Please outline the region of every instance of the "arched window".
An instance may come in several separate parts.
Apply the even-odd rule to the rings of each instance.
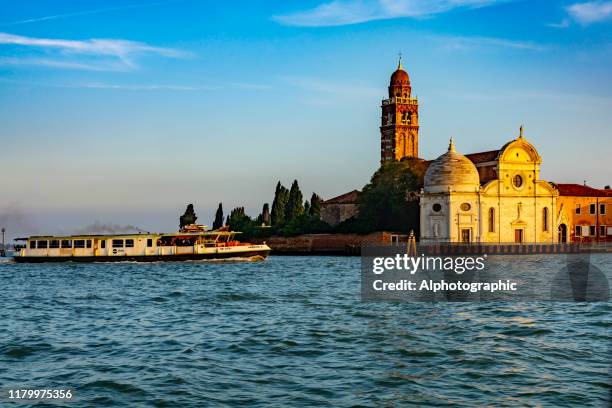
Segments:
[[[495,232],[495,210],[492,206],[489,210],[488,218],[489,226],[489,232]]]
[[[544,206],[542,215],[543,219],[543,231],[547,231],[549,230],[548,221],[548,207],[545,207]]]

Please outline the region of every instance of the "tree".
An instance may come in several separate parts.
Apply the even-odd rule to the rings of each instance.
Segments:
[[[321,205],[322,200],[320,196],[313,192],[310,201],[310,210],[309,212],[311,216],[320,217]]]
[[[195,224],[197,217],[194,210],[193,204],[188,204],[188,205],[185,212],[181,217],[180,215],[180,221],[179,225],[181,229],[186,226],[188,225]]]
[[[243,231],[252,229],[252,221],[250,217],[245,213],[244,207],[236,207],[231,211],[227,221],[227,225],[229,225],[230,229],[234,231]]]
[[[213,224],[213,230],[219,229],[219,228],[223,227],[223,219],[224,221],[223,212],[222,203],[219,203],[219,205],[215,215],[215,218]]]
[[[265,203],[263,206],[261,214],[259,215],[257,219],[257,223],[260,225],[264,225],[269,226],[271,223],[271,218],[269,208],[269,204]]]
[[[283,225],[285,222],[285,208],[287,204],[289,197],[289,192],[279,181],[276,187],[274,199],[272,204],[271,215],[271,224],[275,226],[278,225]]]
[[[307,199],[304,203],[304,214],[308,216],[310,216],[310,204],[308,200]]]
[[[288,200],[285,209],[285,218],[286,222],[290,222],[302,215],[304,213],[303,196],[300,190],[297,180],[294,180],[291,187]]]
[[[418,235],[419,227],[419,207],[415,192],[420,188],[422,184],[417,173],[413,168],[413,163],[409,161],[402,162],[390,162],[383,165],[374,173],[369,184],[364,187],[358,199],[358,205],[359,211],[356,228],[363,232],[381,230],[404,232],[412,230]]]

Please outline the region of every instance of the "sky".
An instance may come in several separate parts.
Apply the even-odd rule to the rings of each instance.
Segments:
[[[454,137],[458,151],[465,153],[496,149],[517,136],[520,124],[543,158],[541,177],[545,180],[602,187],[610,183],[612,150],[612,1],[412,0],[371,0],[235,2],[181,1],[0,1],[0,224],[7,227],[8,238],[24,234],[72,232],[92,224],[135,225],[147,231],[173,231],[187,203],[193,203],[202,223],[211,225],[219,201],[227,212],[238,205],[256,217],[265,201],[271,203],[277,180],[288,186],[297,179],[306,198],[314,191],[326,199],[364,186],[378,166],[380,157],[380,106],[400,52],[420,105],[420,156],[431,160],[445,152],[450,137]]]

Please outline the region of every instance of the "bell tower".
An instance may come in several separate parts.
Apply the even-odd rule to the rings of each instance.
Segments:
[[[382,99],[381,133],[381,164],[391,161],[398,161],[404,158],[418,158],[418,99],[411,97],[411,86],[409,76],[402,66],[401,56],[400,54],[398,68],[391,76],[389,88],[389,99]]]

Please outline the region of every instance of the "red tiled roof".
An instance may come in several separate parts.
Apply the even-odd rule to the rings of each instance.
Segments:
[[[464,155],[476,165],[476,164],[488,162],[496,160],[500,150],[494,150],[490,151],[480,152],[468,154]]]
[[[561,196],[572,196],[595,197],[612,197],[612,190],[598,189],[593,188],[585,185],[575,184],[561,184],[553,183],[559,192]]]
[[[346,193],[328,200],[323,201],[322,205],[323,204],[353,204],[357,203],[357,199],[360,192],[357,190],[353,190],[353,191]]]

